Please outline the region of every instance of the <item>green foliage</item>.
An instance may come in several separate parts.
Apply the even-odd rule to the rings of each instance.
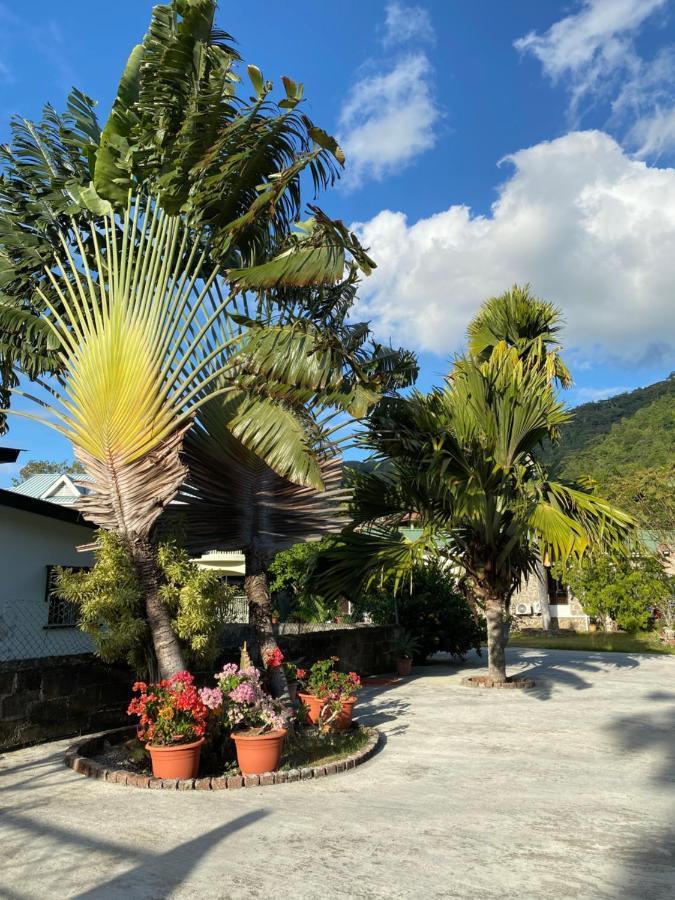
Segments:
[[[319,555],[330,544],[330,538],[319,541],[298,543],[276,554],[269,568],[270,579],[270,590],[273,595],[273,602],[279,611],[282,621],[323,622],[333,619],[338,615],[338,602],[336,598],[329,600],[310,588],[310,579]]]
[[[673,403],[675,391],[675,372],[663,381],[601,401],[581,405],[575,408],[573,419],[561,429],[560,441],[556,444],[546,444],[542,450],[541,459],[552,475],[575,479],[590,474],[600,483],[628,467],[632,470],[640,470],[667,465],[672,461],[674,436]]]
[[[19,470],[19,476],[12,479],[12,485],[17,486],[32,476],[42,474],[56,474],[81,475],[85,473],[84,466],[78,460],[70,461],[57,462],[46,460],[30,460]]]
[[[57,578],[57,589],[63,598],[78,605],[80,609],[79,627],[92,639],[98,655],[107,662],[126,660],[137,673],[152,671],[149,653],[151,644],[140,587],[132,561],[122,540],[115,534],[101,530],[97,534],[95,566],[88,572],[75,572],[67,569],[61,570]]]
[[[161,588],[161,597],[171,612],[173,628],[188,650],[188,659],[208,663],[212,662],[218,654],[218,640],[223,622],[228,621],[228,611],[236,595],[235,589],[221,581],[216,572],[201,569],[173,539],[159,544],[157,548],[158,561],[165,581]]]
[[[152,643],[145,615],[145,604],[134,566],[123,540],[117,534],[100,530],[97,535],[95,564],[89,572],[74,572],[68,569],[60,570],[57,582],[59,594],[80,607],[80,628],[90,636],[100,657],[109,662],[126,660],[137,673],[151,673],[153,668]],[[160,589],[162,598],[171,612],[173,628],[183,644],[188,659],[194,664],[210,664],[218,653],[218,638],[223,621],[227,621],[227,610],[235,595],[234,589],[220,581],[216,573],[200,569],[173,539],[158,544],[157,557],[164,582]]]
[[[673,593],[668,578],[659,559],[653,556],[643,556],[631,558],[614,558],[607,554],[590,556],[568,567],[554,566],[556,576],[568,584],[574,596],[579,599],[586,614],[594,618],[605,628],[612,621],[621,629],[629,633],[635,633],[646,629],[658,604]]]
[[[394,653],[396,658],[405,659],[412,659],[416,653],[419,653],[420,647],[420,639],[412,633],[404,629],[400,631],[394,646]]]
[[[390,624],[396,622],[416,641],[416,647],[409,647],[405,655],[410,655],[418,664],[423,663],[430,654],[442,651],[461,658],[472,649],[480,650],[482,630],[471,611],[467,602],[451,577],[437,564],[433,562],[416,566],[410,578],[406,579],[395,594],[391,581],[358,600],[356,605],[361,614],[368,612],[373,621],[379,624]]]

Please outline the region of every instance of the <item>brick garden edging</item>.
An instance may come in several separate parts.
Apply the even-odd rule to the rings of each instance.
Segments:
[[[135,728],[127,727],[104,732],[76,743],[66,749],[64,757],[65,765],[82,775],[111,783],[147,789],[183,790],[198,790],[203,791],[247,788],[314,779],[346,771],[362,764],[372,757],[379,747],[382,736],[376,728],[366,727],[371,733],[368,743],[357,752],[339,761],[322,766],[316,766],[245,776],[219,776],[181,780],[156,778],[106,766],[90,757],[103,751],[105,742],[120,743],[135,733]]]
[[[512,689],[526,689],[535,687],[535,682],[533,679],[515,676],[507,677],[506,682],[498,681],[489,676],[470,676],[461,678],[461,684],[465,686],[481,688]]]

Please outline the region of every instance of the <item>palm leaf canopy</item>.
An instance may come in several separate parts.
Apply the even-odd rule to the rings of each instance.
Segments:
[[[560,349],[559,336],[563,324],[560,310],[550,303],[532,296],[529,286],[521,287],[515,284],[510,291],[486,301],[468,327],[468,347],[470,356],[475,360],[486,361],[497,346],[504,345],[516,349],[520,357],[541,366],[546,372],[551,381],[556,380],[564,389],[572,384],[571,376],[559,354]]]
[[[365,588],[386,574],[401,580],[423,551],[469,574],[477,584],[488,580],[508,596],[541,556],[552,561],[582,556],[589,548],[600,546],[622,547],[633,532],[633,519],[601,499],[570,486],[550,481],[535,459],[541,440],[554,435],[569,415],[555,397],[546,371],[523,360],[516,349],[501,343],[483,363],[469,358],[458,359],[445,387],[430,394],[383,401],[374,412],[364,443],[386,464],[354,477],[353,525],[324,557],[321,589],[334,593]],[[422,535],[410,545],[398,530],[413,512]],[[362,569],[347,566],[348,558],[363,560]],[[373,553],[360,552],[369,544]]]
[[[15,414],[35,418],[66,436],[95,482],[91,493],[79,501],[84,514],[98,525],[128,536],[144,536],[182,481],[186,472],[178,455],[183,437],[217,377],[237,378],[231,357],[224,353],[228,341],[220,324],[231,298],[217,283],[217,271],[207,268],[208,251],[200,239],[180,218],[168,216],[154,199],[140,197],[133,200],[119,222],[111,212],[103,216],[104,228],[92,231],[97,266],[90,267],[76,222],[70,226],[81,254],[71,252],[68,236],[61,234],[62,254],[47,275],[59,303],[58,308],[41,288],[37,288],[46,311],[43,318],[58,347],[60,375],[55,383],[40,382],[46,397],[30,397],[46,411],[45,419],[17,410]]]

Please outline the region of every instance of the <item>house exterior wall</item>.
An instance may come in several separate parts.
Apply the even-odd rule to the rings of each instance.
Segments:
[[[542,601],[542,593],[546,598],[546,587],[534,574],[526,579],[521,587],[513,596],[511,602],[511,612],[514,618],[516,629],[542,629],[542,614],[520,615],[516,613],[518,604],[524,603],[531,606]],[[582,607],[580,601],[568,591],[567,602],[554,604],[549,602],[552,629],[583,631],[588,631],[589,620]]]
[[[0,505],[0,661],[86,653],[92,650],[92,643],[77,627],[46,628],[48,609],[46,598],[47,565],[84,566],[93,565],[93,554],[77,552],[77,546],[92,541],[92,530],[84,526]]]

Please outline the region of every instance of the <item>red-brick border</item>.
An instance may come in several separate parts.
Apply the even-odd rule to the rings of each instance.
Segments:
[[[115,784],[147,789],[158,789],[178,791],[195,790],[201,791],[230,790],[309,780],[346,771],[364,763],[374,755],[381,743],[382,735],[377,729],[363,725],[371,733],[367,744],[357,752],[337,762],[327,765],[245,776],[227,776],[178,780],[157,778],[138,774],[122,769],[108,768],[91,757],[103,751],[104,742],[119,743],[132,735],[136,729],[127,727],[103,732],[73,744],[66,749],[64,757],[65,765],[82,775]]]
[[[469,676],[461,678],[461,684],[465,686],[481,688],[512,689],[526,689],[535,687],[535,681],[529,678],[514,676],[507,677],[506,683],[496,680],[489,676],[482,675],[480,676]]]

